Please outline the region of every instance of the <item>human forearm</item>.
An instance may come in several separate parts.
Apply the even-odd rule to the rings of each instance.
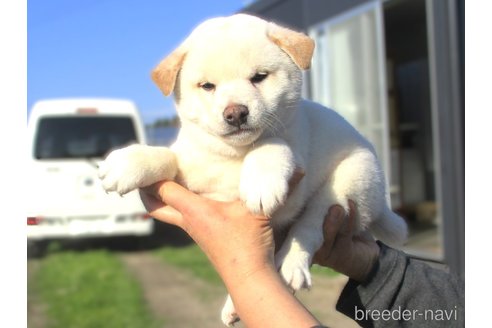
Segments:
[[[320,324],[314,317],[297,299],[290,291],[281,278],[275,269],[273,265],[267,264],[250,272],[246,275],[238,275],[233,271],[222,272],[222,277],[231,296],[239,316],[246,326],[251,328],[260,327],[294,327],[299,328],[306,327],[313,327]],[[275,309],[276,313],[271,309]]]

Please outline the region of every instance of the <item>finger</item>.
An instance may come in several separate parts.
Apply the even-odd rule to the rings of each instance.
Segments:
[[[338,205],[335,205],[330,208],[328,213],[324,220],[323,229],[324,242],[322,247],[330,251],[334,242],[344,222],[345,212],[342,207]]]
[[[358,217],[358,211],[355,202],[351,200],[348,200],[349,210],[348,216],[347,218],[347,222],[345,226],[342,230],[341,233],[348,236],[352,236],[355,230],[356,220],[357,215]]]
[[[165,204],[161,201],[150,194],[140,189],[140,196],[143,203],[148,213],[153,217],[163,222],[175,225],[183,228],[183,218],[180,212],[173,208]]]
[[[183,217],[180,212],[173,208],[167,205],[164,206],[159,208],[158,208],[153,211],[149,212],[150,215],[156,219],[160,220],[160,221],[178,226],[184,229],[186,228],[183,225]]]
[[[146,188],[146,189],[141,188],[140,190],[139,188],[139,194],[143,204],[148,213],[149,212],[153,211],[159,207],[164,206],[164,205],[152,191]]]
[[[371,233],[369,231],[365,230],[366,231],[362,231],[353,237],[354,240],[356,240],[364,242],[374,242],[375,240]]]
[[[198,212],[202,212],[205,206],[208,206],[209,202],[210,201],[192,192],[173,181],[165,181],[157,183],[157,192],[162,202],[170,206],[178,211],[183,215],[187,215],[192,216]]]
[[[139,191],[154,197],[154,198],[158,199],[160,198],[158,194],[158,188],[160,184],[159,182],[148,186],[140,188]]]

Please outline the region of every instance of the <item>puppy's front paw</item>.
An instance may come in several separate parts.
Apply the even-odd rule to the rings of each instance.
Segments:
[[[242,170],[239,189],[240,193],[240,197],[245,203],[249,210],[254,213],[261,214],[271,217],[277,208],[284,203],[288,195],[289,189],[289,181],[293,175],[296,165],[294,156],[290,148],[283,140],[276,138],[271,138],[264,141],[253,150],[245,157]]]
[[[288,181],[290,177],[288,172],[271,172],[264,170],[265,171],[250,172],[254,174],[243,174],[240,183],[240,197],[251,212],[258,214],[264,214],[270,218],[277,208],[285,202],[289,190]]]
[[[236,311],[230,295],[228,295],[228,296],[222,310],[221,315],[221,319],[224,324],[229,327],[232,327],[239,319],[238,315]]]
[[[277,268],[280,268],[281,275],[287,284],[295,291],[299,290],[303,288],[310,289],[312,285],[310,270],[310,255],[302,251],[295,251],[291,249],[291,250],[283,254],[282,250],[276,255],[275,260]]]
[[[142,154],[143,150],[142,145],[132,145],[127,147],[113,151],[107,157],[99,166],[98,176],[102,181],[103,188],[108,192],[113,191],[122,195],[140,187],[143,187],[142,183],[146,182],[146,169],[142,162]]]

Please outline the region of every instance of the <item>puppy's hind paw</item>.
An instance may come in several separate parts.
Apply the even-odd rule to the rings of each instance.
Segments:
[[[232,299],[228,296],[221,313],[221,319],[224,324],[225,325],[229,327],[233,327],[235,323],[239,321],[240,320],[238,315],[232,302]]]
[[[310,289],[312,285],[311,276],[309,270],[302,267],[288,268],[284,268],[282,267],[280,272],[286,283],[290,286],[292,290],[297,291],[303,289]]]
[[[297,291],[303,289],[310,289],[312,285],[312,282],[309,262],[310,264],[309,256],[306,254],[294,252],[290,252],[283,256],[281,254],[277,254],[276,259],[276,266],[280,269],[280,273],[286,283],[290,286],[292,290]]]
[[[235,313],[225,314],[223,313],[221,317],[223,323],[228,327],[234,327],[234,324],[240,321],[239,316]]]

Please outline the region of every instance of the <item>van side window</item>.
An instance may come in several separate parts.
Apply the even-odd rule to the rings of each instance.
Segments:
[[[63,117],[51,116],[40,119],[34,145],[34,154],[36,159],[53,159],[76,158],[102,157],[108,153],[111,149],[123,146],[137,141],[136,132],[132,118],[127,116],[111,116]]]

